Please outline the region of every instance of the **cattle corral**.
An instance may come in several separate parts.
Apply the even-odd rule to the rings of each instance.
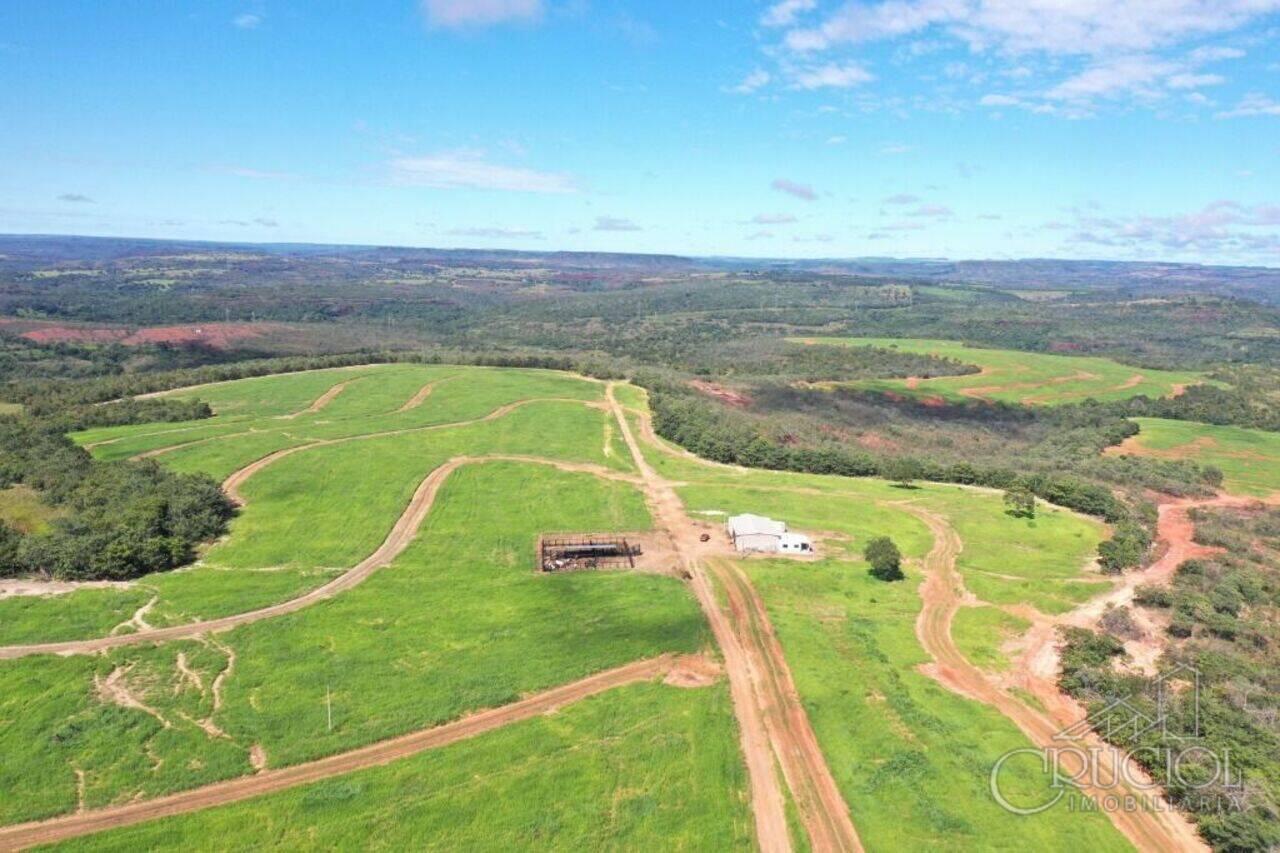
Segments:
[[[538,542],[538,568],[544,572],[561,572],[594,569],[632,569],[636,567],[636,558],[643,553],[643,547],[635,535],[602,533],[553,533],[540,536]]]

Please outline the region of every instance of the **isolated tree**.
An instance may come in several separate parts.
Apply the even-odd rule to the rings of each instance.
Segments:
[[[1018,484],[1007,490],[1004,494],[1004,502],[1007,512],[1015,517],[1034,518],[1036,513],[1036,496],[1025,484]]]
[[[869,571],[872,576],[883,581],[902,580],[905,576],[901,568],[901,552],[892,539],[886,536],[870,539],[864,548],[864,556],[871,566]]]
[[[881,465],[881,475],[887,479],[905,488],[912,488],[913,481],[923,476],[925,466],[919,461],[909,457],[895,457],[884,460]]]

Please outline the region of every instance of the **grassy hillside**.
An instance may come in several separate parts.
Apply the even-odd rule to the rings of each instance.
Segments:
[[[954,341],[903,338],[819,338],[798,339],[803,343],[890,348],[947,358],[982,368],[979,373],[960,376],[894,380],[858,380],[856,387],[949,400],[978,399],[1030,405],[1052,405],[1091,398],[1099,400],[1119,400],[1137,396],[1162,397],[1176,394],[1180,388],[1205,381],[1204,375],[1195,372],[1144,369],[1127,366],[1106,358],[1058,355],[972,347]]]
[[[1140,433],[1113,450],[1115,454],[1146,456],[1167,459],[1191,459],[1220,469],[1224,475],[1224,489],[1230,493],[1264,497],[1280,490],[1280,434],[1270,431],[1157,418],[1134,418],[1140,427]]]

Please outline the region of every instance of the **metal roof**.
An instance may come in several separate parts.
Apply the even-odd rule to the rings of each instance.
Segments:
[[[752,514],[741,514],[729,518],[726,524],[731,535],[736,536],[759,534],[778,536],[783,535],[787,530],[786,523],[761,516]]]

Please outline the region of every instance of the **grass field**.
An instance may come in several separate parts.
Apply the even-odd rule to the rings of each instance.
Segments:
[[[1099,357],[1070,356],[972,347],[954,341],[886,338],[819,338],[794,339],[803,343],[846,346],[873,346],[934,355],[979,367],[981,372],[969,375],[914,379],[865,380],[850,382],[847,386],[950,401],[974,399],[1031,405],[1051,405],[1079,401],[1090,398],[1102,401],[1123,399],[1143,395],[1154,398],[1174,395],[1181,387],[1206,381],[1202,374],[1137,368]]]
[[[92,448],[102,458],[123,458],[145,449],[177,445],[175,450],[153,458],[178,471],[207,473],[219,479],[281,448],[314,443],[314,447],[284,458],[249,480],[244,489],[248,504],[233,522],[231,535],[213,547],[194,568],[146,578],[131,589],[92,589],[57,599],[0,599],[0,644],[60,641],[99,636],[124,622],[136,608],[156,597],[148,613],[148,624],[163,626],[217,617],[274,604],[321,585],[374,550],[394,524],[424,476],[455,455],[515,454],[594,464],[624,472],[634,469],[608,413],[592,406],[604,398],[601,384],[550,372],[393,365],[382,372],[329,371],[285,376],[246,380],[243,396],[235,397],[233,382],[198,390],[215,393],[218,405],[242,417],[224,437],[192,445],[183,425],[135,425],[78,434],[82,443],[121,440]],[[339,382],[351,382],[359,374],[364,385],[351,384],[320,412],[282,423],[271,413],[301,408]],[[425,383],[451,377],[413,410],[386,416],[416,394]],[[331,408],[345,398],[347,418],[333,421]],[[476,420],[515,403],[517,407],[492,420]],[[226,429],[219,414],[201,429]],[[284,407],[263,386],[277,386]],[[143,441],[121,453],[121,441]],[[389,392],[379,384],[383,378],[395,390]]]
[[[1110,452],[1174,459],[1188,459],[1218,468],[1224,473],[1224,490],[1234,494],[1264,497],[1280,491],[1280,434],[1264,431],[1231,426],[1220,426],[1194,422],[1152,418],[1134,418],[1141,432]]]
[[[714,519],[719,513],[758,512],[785,520],[792,528],[815,535],[822,560],[806,562],[752,558],[741,563],[765,600],[821,746],[868,849],[981,849],[998,847],[997,839],[1017,838],[1040,849],[1128,849],[1128,845],[1102,814],[1082,815],[1058,808],[1032,818],[1010,816],[992,801],[985,772],[1003,752],[1028,745],[1023,734],[995,710],[950,693],[915,668],[928,660],[914,634],[915,616],[920,610],[918,561],[933,543],[927,527],[894,505],[909,500],[945,515],[965,540],[957,565],[969,590],[994,603],[1027,603],[1053,613],[1100,591],[1098,576],[1085,568],[1104,530],[1095,521],[1045,506],[1034,521],[1006,515],[999,493],[932,484],[904,490],[881,481],[717,468],[665,454],[648,455],[668,475],[688,484],[678,490],[692,512]],[[960,609],[955,642],[981,666],[998,671],[1007,664],[998,647],[1026,623],[993,606]],[[888,585],[870,578],[860,550],[869,537],[889,534],[908,556],[907,581]],[[1036,765],[1026,764],[1008,786],[1032,802],[1049,782]]]
[[[0,490],[0,521],[15,529],[24,533],[38,532],[46,528],[52,520],[63,514],[58,508],[46,504],[36,491],[25,485],[16,485]]]
[[[155,457],[162,464],[221,477],[280,448],[311,444],[266,466],[241,486],[247,503],[228,535],[190,569],[146,578],[132,587],[0,602],[0,643],[98,636],[125,622],[145,603],[147,623],[159,626],[235,613],[291,598],[352,566],[377,548],[426,474],[461,454],[477,460],[450,473],[414,541],[388,566],[332,600],[211,637],[124,648],[94,656],[0,660],[0,825],[147,798],[251,773],[258,754],[272,767],[293,765],[438,724],[637,659],[710,648],[709,629],[686,587],[672,577],[629,572],[535,573],[535,538],[549,530],[644,530],[652,523],[600,384],[550,372],[397,365],[248,380],[183,393],[210,398],[219,414],[204,424],[123,426],[76,437],[111,459],[181,444]],[[886,482],[713,466],[645,444],[643,453],[695,513],[751,511],[773,515],[817,537],[822,559],[810,562],[752,559],[741,562],[766,602],[824,754],[868,848],[994,848],[1011,837],[1044,849],[1126,847],[1104,816],[1053,811],[1031,818],[1015,818],[991,802],[986,773],[1000,753],[1029,743],[998,711],[948,692],[916,668],[929,660],[914,635],[921,559],[933,543],[928,528],[901,506],[912,502],[947,517],[965,542],[956,567],[983,607],[965,608],[957,618],[956,641],[981,667],[1000,669],[1000,645],[1023,624],[1000,607],[1019,604],[1059,613],[1100,589],[1088,560],[1105,530],[1089,519],[1044,505],[1035,520],[1010,517],[998,492],[934,484],[904,490]],[[626,688],[434,753],[232,806],[114,832],[71,845],[91,849],[220,846],[234,827],[245,847],[377,846],[722,849],[751,843],[744,774],[724,683],[688,691],[655,684]],[[891,535],[907,556],[907,581],[889,585],[870,578],[860,550],[875,535]],[[1007,781],[1028,798],[1046,785],[1038,765],[1026,765]],[[620,385],[617,399],[637,412],[646,406],[642,390]],[[534,457],[613,473],[612,479],[513,457]],[[126,690],[131,706],[110,699],[110,684]]]
[[[598,696],[558,712],[397,763],[233,805],[107,833],[62,846],[66,849],[104,851],[151,849],[224,850],[230,837],[241,849],[348,849],[723,850],[748,848],[752,833],[727,690],[722,685],[688,691],[654,684],[631,687]]]
[[[652,524],[636,486],[534,462],[483,460],[488,454],[535,457],[626,473],[634,468],[604,410],[602,384],[548,372],[399,367],[276,378],[215,386],[218,416],[200,429],[219,429],[221,418],[238,418],[227,436],[154,457],[166,465],[223,475],[290,442],[354,438],[301,450],[266,467],[243,485],[247,503],[228,535],[193,568],[146,578],[127,589],[87,589],[65,596],[0,600],[0,643],[101,636],[128,621],[144,603],[149,624],[160,626],[244,611],[295,596],[361,560],[382,541],[424,476],[459,454],[477,459],[449,474],[415,541],[393,563],[350,591],[304,610],[205,639],[126,648],[95,657],[26,658],[0,663],[0,824],[157,795],[251,772],[251,750],[262,750],[272,767],[301,762],[446,721],[618,665],[668,652],[696,652],[711,643],[704,621],[687,589],[671,577],[632,573],[584,573],[543,577],[534,571],[535,538],[545,530],[644,530]],[[144,440],[149,448],[187,439],[183,424],[116,428],[80,436],[85,443]],[[740,795],[716,798],[724,839],[742,833]],[[350,383],[321,410],[280,423],[278,413],[304,409],[338,382]],[[107,682],[121,685],[138,705],[126,708],[103,693]],[[721,706],[722,732],[707,731],[708,745],[736,742]],[[428,382],[448,378],[412,409],[398,410]],[[652,796],[649,791],[602,789],[602,798]],[[628,826],[650,826],[648,800]],[[94,447],[99,455],[122,455],[116,442]],[[639,743],[662,743],[661,730],[646,739],[634,719]],[[721,777],[721,788],[741,783],[741,770]]]

